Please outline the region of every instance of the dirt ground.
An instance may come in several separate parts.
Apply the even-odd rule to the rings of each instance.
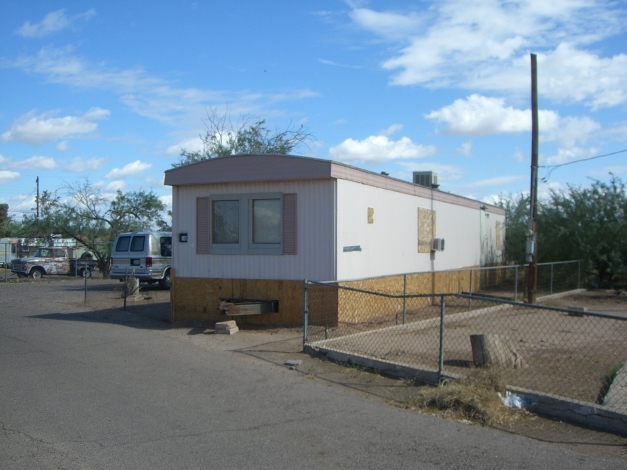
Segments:
[[[265,361],[280,367],[291,367],[306,380],[316,381],[352,393],[417,412],[435,414],[447,419],[453,419],[472,425],[481,425],[452,414],[412,406],[417,391],[420,386],[407,381],[390,378],[362,368],[332,362],[323,357],[313,357],[302,352],[302,328],[243,328],[235,335],[216,335],[211,324],[188,323],[171,325],[169,321],[169,292],[160,290],[156,285],[143,287],[141,296],[127,302],[125,311],[119,282],[94,278],[89,280],[85,296],[84,280],[52,276],[36,282],[28,279],[18,280],[8,275],[6,284],[4,270],[0,268],[0,300],[11,290],[11,294],[30,299],[36,297],[41,305],[42,314],[53,312],[59,314],[81,312],[86,315],[92,313],[130,327],[145,320],[157,320],[159,327],[154,329],[177,339],[210,350],[226,350],[249,361]],[[589,455],[627,458],[627,438],[541,417],[519,410],[513,421],[495,426],[501,430],[566,447],[574,451]],[[587,306],[591,310],[614,314],[627,305],[627,297],[610,292],[596,291],[549,301],[552,306]],[[301,361],[297,367],[287,365],[287,361]]]

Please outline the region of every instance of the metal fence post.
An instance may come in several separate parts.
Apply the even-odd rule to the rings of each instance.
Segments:
[[[472,296],[473,276],[473,271],[474,270],[470,269],[470,273],[469,290],[468,309],[470,312],[472,305]]]
[[[403,299],[403,311],[402,324],[404,325],[406,322],[406,294],[407,296],[406,290],[406,286],[407,276],[408,275],[404,274],[404,280]]]
[[[441,294],[440,299],[441,302],[440,307],[440,333],[439,356],[438,379],[438,383],[441,383],[444,365],[444,331],[445,325],[444,321],[445,315],[445,296]]]
[[[550,294],[554,293],[553,292],[553,285],[554,269],[554,265],[555,264],[551,263],[550,268]]]
[[[581,261],[583,260],[579,260],[577,261],[578,265],[578,269],[577,284],[577,289],[580,289],[581,270]]]
[[[308,282],[305,278],[303,286],[303,312],[304,310],[303,319],[303,348],[307,342],[308,338]]]
[[[128,286],[128,268],[125,268],[124,285],[123,295],[124,301],[124,305],[123,310],[126,311],[127,307]]]
[[[84,279],[84,301],[86,304],[87,298],[87,277],[88,279],[87,270],[87,262],[84,262],[84,269],[83,273]]]
[[[514,300],[516,303],[517,299],[518,281],[518,265],[516,265],[515,268],[515,277],[514,296]]]

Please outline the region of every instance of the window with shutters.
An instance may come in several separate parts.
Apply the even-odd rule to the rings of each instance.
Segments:
[[[296,194],[270,193],[260,193],[258,194],[231,194],[215,195],[197,199],[197,254],[266,254],[271,255],[296,254]]]

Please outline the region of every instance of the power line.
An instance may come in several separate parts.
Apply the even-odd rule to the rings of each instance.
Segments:
[[[543,182],[547,182],[547,180],[550,176],[554,170],[560,167],[576,163],[592,160],[605,157],[627,152],[627,148],[619,151],[587,158],[572,161],[556,165],[542,165],[538,167],[545,168],[549,170],[546,176],[542,180]]]

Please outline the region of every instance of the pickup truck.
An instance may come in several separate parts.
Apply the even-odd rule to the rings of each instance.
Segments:
[[[65,247],[43,247],[38,249],[32,257],[13,259],[11,266],[11,271],[19,277],[30,277],[34,279],[40,279],[45,275],[70,275],[84,277],[90,277],[92,273],[96,268],[96,262],[92,259],[91,254],[87,253],[83,254],[80,259],[70,257],[69,250]]]

